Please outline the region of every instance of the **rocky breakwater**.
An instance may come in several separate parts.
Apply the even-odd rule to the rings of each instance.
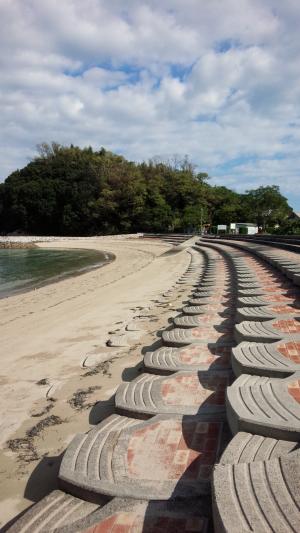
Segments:
[[[87,241],[91,240],[91,241],[107,239],[115,240],[138,239],[144,235],[141,233],[137,233],[135,234],[126,234],[103,236],[98,235],[89,237],[82,237],[60,236],[0,236],[0,249],[14,249],[18,248],[23,249],[30,248],[34,248],[36,243],[58,242],[69,241],[79,241],[83,239]]]
[[[32,242],[25,242],[5,241],[0,241],[0,249],[27,249],[36,248],[37,246]]]

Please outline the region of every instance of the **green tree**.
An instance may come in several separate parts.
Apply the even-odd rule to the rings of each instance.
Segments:
[[[273,185],[271,186],[262,186],[255,189],[246,191],[244,199],[244,206],[248,216],[253,218],[255,222],[265,230],[267,226],[281,225],[286,218],[292,213],[292,210],[288,204],[286,198],[281,194],[278,186]]]
[[[157,158],[146,163],[135,163],[102,148],[95,152],[90,146],[82,149],[74,145],[66,146],[54,142],[39,144],[37,156],[25,167],[12,173],[0,187],[0,231],[5,232],[17,231],[38,234],[77,235],[106,234],[142,231],[157,232],[199,230],[201,224],[210,223],[215,225],[221,223],[227,224],[237,221],[256,222],[264,227],[287,223],[292,211],[276,186],[260,187],[245,194],[239,194],[227,188],[208,185],[208,175],[204,172],[198,172],[187,156],[180,158],[175,156],[167,162]]]
[[[225,224],[229,225],[231,223],[240,221],[244,218],[243,211],[242,195],[239,194],[223,186],[212,186],[207,191],[207,195],[209,206],[210,221],[212,225]]]

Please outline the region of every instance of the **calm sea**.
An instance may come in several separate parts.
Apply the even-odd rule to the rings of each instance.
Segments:
[[[113,255],[105,252],[83,249],[45,249],[33,248],[31,249],[0,249],[0,298],[6,297],[16,293],[37,288],[47,283],[57,281],[64,277],[76,275],[88,270],[101,266],[113,260]]]

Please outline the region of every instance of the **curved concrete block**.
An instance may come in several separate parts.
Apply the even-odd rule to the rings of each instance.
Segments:
[[[100,497],[98,504],[90,503],[65,493],[59,490],[55,490],[29,509],[7,530],[10,533],[31,533],[44,532],[63,533],[80,532],[90,525],[94,524],[93,518],[99,509],[101,502]]]
[[[291,295],[287,296],[283,294],[278,294],[259,296],[237,297],[237,306],[240,307],[258,306],[269,305],[292,305],[296,304],[298,307],[300,304],[300,294],[295,292]]]
[[[225,415],[225,393],[226,387],[231,383],[231,374],[222,372],[204,372],[190,371],[188,372],[178,372],[170,376],[156,376],[152,374],[143,374],[131,382],[120,385],[116,393],[115,402],[118,412],[131,416],[136,414],[150,416],[157,414],[173,414],[198,415],[206,418],[219,417],[223,418]]]
[[[183,348],[162,347],[155,351],[146,353],[144,360],[144,365],[146,369],[156,373],[171,373],[179,371],[200,370],[198,371],[216,370],[221,371],[223,370],[228,371],[231,367],[230,359],[231,353],[231,348],[226,346],[208,345],[203,344],[201,345],[189,345]]]
[[[93,494],[102,494],[124,498],[164,500],[178,498],[188,498],[210,493],[210,476],[213,465],[218,457],[223,426],[220,421],[206,422],[195,416],[167,416],[159,415],[144,421],[113,415],[86,434],[78,434],[69,445],[62,460],[59,475],[61,485],[71,493],[79,494],[83,498]]]
[[[272,438],[294,441],[300,440],[300,393],[299,382],[294,375],[288,378],[281,379],[241,375],[227,390],[226,404],[227,410],[227,416],[232,432],[235,434],[240,431],[244,431]]]
[[[173,321],[176,327],[183,328],[192,328],[205,325],[214,325],[233,326],[234,322],[233,318],[223,317],[218,313],[205,313],[207,314],[193,315],[189,315],[185,314],[185,315],[173,318]]]
[[[296,372],[300,371],[300,342],[286,342],[282,340],[278,342],[268,344],[243,342],[232,349],[232,357],[231,361],[233,370],[236,376],[243,374],[258,375],[272,377],[286,377]]]
[[[274,342],[281,339],[285,339],[289,342],[300,342],[300,318],[295,317],[291,317],[287,319],[278,318],[276,319],[262,322],[254,321],[245,321],[235,325],[234,332],[234,336],[237,343],[245,341],[263,343]]]
[[[226,296],[221,294],[206,295],[202,294],[188,300],[188,303],[193,306],[193,305],[197,305],[218,304],[228,306],[228,307],[233,305],[234,301],[234,299],[226,295]]]
[[[247,464],[227,465],[218,464],[215,468],[213,479],[213,501],[215,530],[219,533],[225,532],[230,533],[252,532],[263,533],[294,533],[299,531],[300,515],[300,453],[296,451],[285,456],[267,461],[259,461]]]
[[[276,319],[274,318],[279,317],[285,319],[292,317],[300,316],[300,306],[296,305],[269,305],[271,306],[242,307],[237,309],[236,318],[236,322],[249,321],[262,321]]]
[[[256,461],[262,461],[277,458],[286,455],[299,448],[299,444],[291,441],[279,440],[254,434],[243,432],[238,432],[231,440],[227,446],[219,461],[222,464],[229,464],[250,463]]]
[[[214,304],[192,305],[184,306],[182,310],[183,313],[191,315],[200,315],[208,313],[217,313],[223,316],[229,316],[234,315],[236,311],[234,306],[229,307],[223,304],[213,303]]]
[[[178,347],[190,344],[200,344],[204,343],[208,344],[213,343],[222,346],[232,346],[235,344],[233,338],[233,330],[231,326],[221,326],[206,326],[187,329],[181,328],[176,328],[162,333],[162,340],[164,345]]]

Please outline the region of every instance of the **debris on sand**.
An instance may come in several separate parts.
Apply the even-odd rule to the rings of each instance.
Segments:
[[[54,415],[50,415],[37,423],[37,424],[30,429],[26,431],[25,437],[21,438],[17,438],[8,440],[6,444],[8,449],[13,452],[17,453],[17,458],[18,462],[28,463],[39,460],[40,458],[34,445],[34,439],[40,435],[44,430],[45,428],[56,425],[61,424],[65,421],[58,416]]]
[[[92,386],[86,389],[81,389],[75,392],[72,397],[68,402],[71,406],[72,408],[76,410],[80,410],[87,409],[93,406],[95,402],[87,402],[87,400],[88,396],[92,394],[94,391],[99,390],[103,387],[100,386]]]
[[[31,412],[31,417],[37,418],[42,416],[48,413],[54,406],[55,400],[53,399],[47,399],[47,402],[44,408],[39,411],[37,411]]]
[[[95,375],[100,373],[103,375],[105,375],[110,378],[111,377],[111,373],[109,371],[110,365],[113,360],[117,358],[114,358],[104,362],[98,364],[94,367],[89,370],[85,373],[84,372],[83,377],[87,377]]]

